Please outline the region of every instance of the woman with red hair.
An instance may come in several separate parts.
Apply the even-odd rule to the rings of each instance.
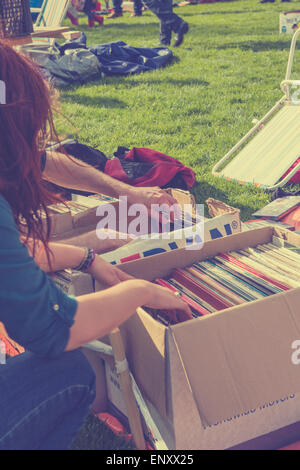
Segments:
[[[0,83],[5,85],[5,96],[0,105],[0,320],[11,338],[25,348],[26,352],[18,356],[8,359],[6,364],[0,364],[0,449],[65,449],[69,447],[74,437],[79,430],[95,398],[95,376],[90,364],[79,348],[90,341],[104,336],[131,316],[138,306],[146,305],[152,308],[170,308],[182,310],[191,316],[190,310],[184,302],[170,291],[146,281],[134,279],[104,261],[91,250],[68,245],[57,245],[49,242],[50,222],[47,215],[48,227],[46,234],[41,216],[41,209],[48,215],[47,205],[55,200],[42,183],[40,161],[47,141],[55,135],[51,107],[51,92],[39,71],[28,59],[20,55],[4,43],[0,41]],[[78,269],[89,273],[108,288],[99,292],[74,298],[67,295],[57,287],[47,273],[63,269],[68,267]]]

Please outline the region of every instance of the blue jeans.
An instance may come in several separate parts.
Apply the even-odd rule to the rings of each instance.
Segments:
[[[0,365],[0,450],[67,450],[84,422],[95,396],[95,374],[87,359],[79,350],[68,352],[54,359],[47,359],[38,357],[30,353],[26,353],[8,359],[6,364]]]
[[[183,22],[183,21],[178,15],[173,12],[173,0],[143,0],[143,3],[159,18],[160,22],[160,39],[162,43],[165,42],[166,44],[170,43],[172,31],[177,34]]]
[[[88,18],[92,20],[94,18],[94,14],[91,10],[95,8],[96,5],[94,1],[92,0],[85,0],[85,2],[84,6],[83,11],[88,17]]]
[[[142,12],[142,10],[143,4],[141,0],[134,0],[134,12],[137,14],[141,14]]]

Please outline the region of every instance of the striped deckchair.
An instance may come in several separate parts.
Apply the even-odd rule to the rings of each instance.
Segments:
[[[299,28],[294,34],[291,44],[285,79],[280,85],[284,95],[260,121],[256,122],[254,126],[212,169],[213,175],[244,184],[254,185],[266,189],[273,190],[287,183],[290,179],[300,168],[300,163],[296,165],[290,173],[284,177],[283,176],[299,158],[300,154],[300,101],[293,99],[290,88],[300,86],[300,80],[291,80],[291,74],[296,43],[300,30]]]

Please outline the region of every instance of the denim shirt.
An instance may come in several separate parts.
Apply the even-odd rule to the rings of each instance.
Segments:
[[[74,321],[73,319],[77,309],[77,300],[66,295],[36,263],[20,240],[20,235],[10,207],[6,200],[0,195],[0,320],[4,325],[10,337],[21,345],[27,350],[42,356],[55,357],[64,351],[69,338],[69,330]]]

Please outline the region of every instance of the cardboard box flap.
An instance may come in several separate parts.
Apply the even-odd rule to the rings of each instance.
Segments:
[[[181,207],[183,211],[185,209],[185,205],[191,206],[191,212],[195,214],[196,212],[196,204],[194,196],[188,191],[175,188],[167,188],[164,190],[170,194],[170,195],[176,199],[178,203]]]
[[[293,364],[291,359],[293,354],[292,343],[300,337],[300,288],[230,309],[216,314],[171,327],[181,358],[199,413],[204,424],[211,425],[219,421],[247,411],[288,394],[300,392],[300,367]],[[176,378],[171,380],[171,399],[177,394],[178,382]],[[170,365],[172,369],[172,356],[169,356]]]
[[[130,369],[138,385],[146,397],[152,397],[153,401],[158,404],[159,412],[166,417],[165,371],[164,364],[165,336],[165,327],[154,319],[149,315],[139,315],[137,313],[119,327],[122,335],[126,351],[126,356],[130,365]],[[138,308],[137,312],[141,311]]]
[[[167,387],[169,406],[168,413],[173,421],[173,427],[175,431],[176,449],[189,449],[191,437],[197,430],[201,429],[202,424],[192,391],[186,373],[178,348],[173,335],[169,328],[166,332],[166,361],[170,367],[167,370]],[[176,382],[176,387],[171,387],[172,383]]]

